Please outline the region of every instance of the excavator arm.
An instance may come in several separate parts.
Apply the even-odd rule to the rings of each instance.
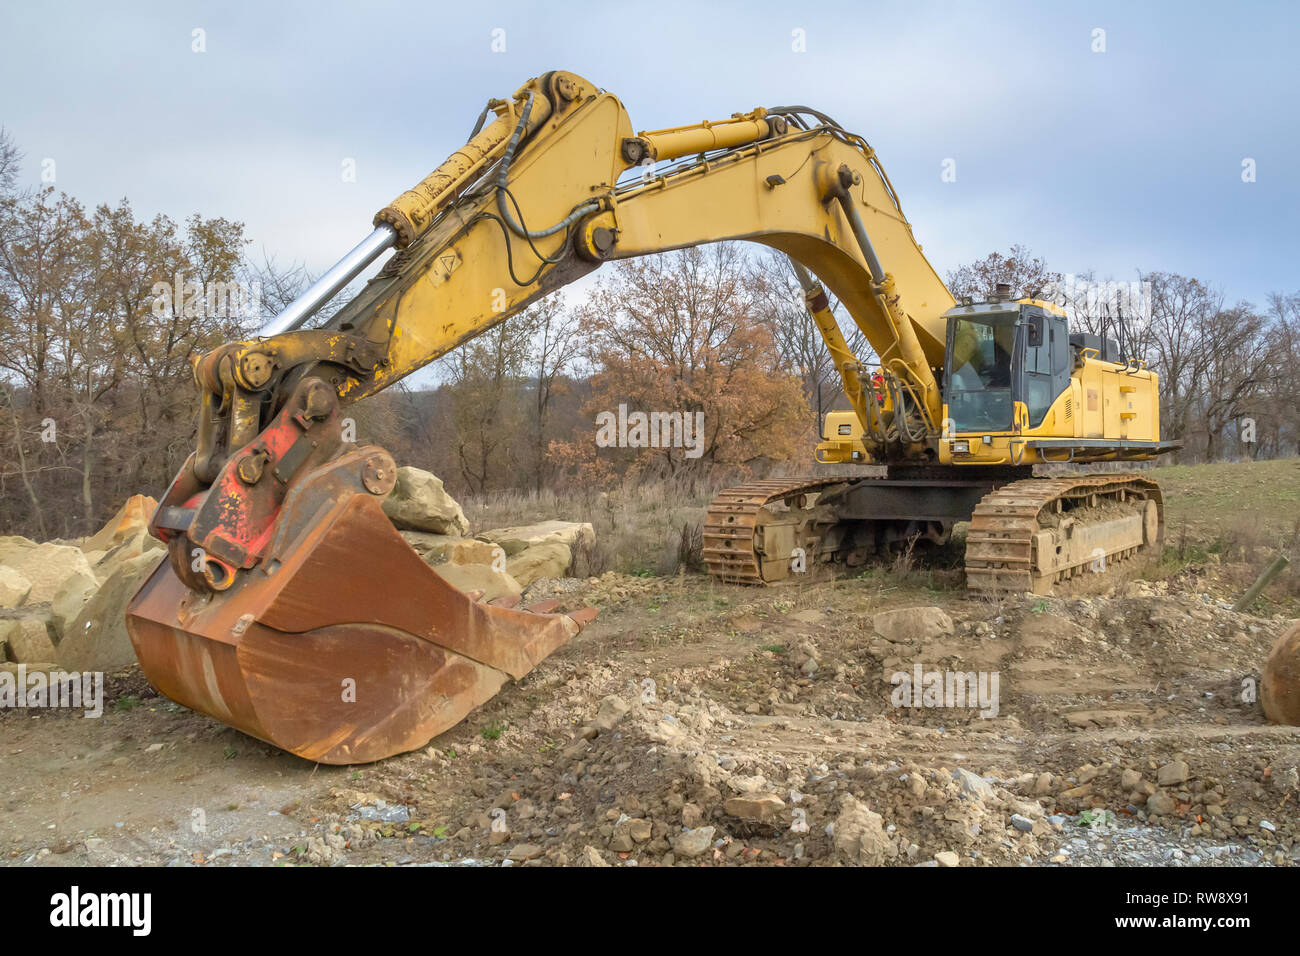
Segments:
[[[420,184],[376,214],[376,235],[399,250],[363,291],[314,333],[291,332],[325,301],[311,290],[255,340],[223,347],[199,364],[206,371],[229,359],[234,383],[210,375],[199,383],[218,395],[230,384],[245,391],[271,388],[312,357],[340,368],[339,399],[350,402],[381,390],[608,261],[726,240],[751,240],[782,251],[822,279],[843,305],[881,360],[920,400],[918,409],[930,426],[938,421],[941,405],[936,378],[943,365],[943,314],[955,302],[918,245],[874,153],[865,141],[825,119],[810,127],[800,109],[757,110],[726,120],[634,135],[619,99],[568,73],[553,73],[529,82],[509,101],[493,101],[498,117]],[[258,378],[240,373],[251,367],[263,372]]]
[[[164,497],[150,528],[169,545],[169,560],[150,577],[128,610],[128,627],[147,675],[167,695],[298,754],[327,762],[362,762],[420,745],[493,694],[507,677],[519,678],[589,619],[485,604],[454,589],[421,561],[387,522],[379,503],[393,488],[396,468],[387,451],[344,441],[345,406],[376,393],[609,261],[726,240],[751,240],[781,251],[793,259],[811,311],[842,374],[871,456],[884,462],[933,459],[942,413],[943,313],[955,303],[916,241],[874,152],[864,140],[806,107],[759,109],[724,120],[635,134],[619,99],[572,73],[553,72],[529,81],[509,99],[491,101],[470,141],[421,182],[378,212],[372,233],[252,340],[224,345],[194,363],[201,404],[197,447]],[[864,387],[818,279],[836,295],[877,354],[890,389],[886,402]],[[305,327],[326,301],[390,248],[397,251],[358,295],[316,329]],[[336,700],[349,680],[355,697]]]

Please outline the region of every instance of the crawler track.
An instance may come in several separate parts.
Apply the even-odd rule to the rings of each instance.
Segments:
[[[760,511],[767,506],[844,482],[845,478],[797,478],[759,480],[724,490],[709,505],[703,531],[703,556],[710,573],[717,580],[726,583],[763,585],[760,560],[756,548],[756,533]]]
[[[1103,503],[1155,502],[1155,518],[1148,518],[1142,545],[1125,538],[1118,547],[1103,547],[1106,563],[1124,559],[1159,540],[1163,531],[1163,496],[1156,481],[1136,475],[1108,474],[1051,478],[1030,478],[1013,481],[985,495],[973,511],[966,547],[967,588],[978,591],[1030,591],[1044,594],[1057,582],[1081,573],[1089,568],[1037,551],[1043,512],[1064,514]],[[703,557],[711,575],[722,583],[764,585],[762,562],[758,541],[763,509],[847,481],[843,478],[761,479],[720,492],[708,507],[703,532]],[[1079,511],[1084,518],[1080,527],[1088,528],[1087,511]]]
[[[1041,529],[1039,517],[1048,508],[1057,509],[1069,505],[1091,505],[1103,500],[1126,501],[1136,498],[1154,501],[1157,507],[1158,525],[1153,539],[1158,542],[1163,529],[1163,497],[1157,481],[1133,475],[1096,475],[1027,479],[1011,483],[986,495],[975,510],[966,542],[966,572],[968,589],[983,591],[1011,591],[1045,593],[1056,582],[1087,570],[1078,566],[1057,570],[1044,568],[1045,557],[1036,553],[1035,536]],[[1137,546],[1112,552],[1107,550],[1106,561],[1122,560],[1137,551]]]

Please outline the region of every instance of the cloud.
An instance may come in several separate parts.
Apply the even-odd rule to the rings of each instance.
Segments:
[[[260,248],[323,270],[367,232],[372,213],[462,144],[483,103],[549,68],[571,68],[620,95],[638,129],[678,125],[764,105],[798,103],[821,108],[872,142],[900,193],[905,210],[939,271],[1023,241],[1059,269],[1129,277],[1135,268],[1179,270],[1219,282],[1233,299],[1296,288],[1299,124],[1284,119],[1300,88],[1290,45],[1300,15],[1281,2],[1243,11],[1220,5],[1092,5],[1087,11],[1025,4],[790,4],[776,2],[615,4],[575,2],[564,8],[485,2],[454,9],[417,3],[153,4],[127,8],[84,1],[52,8],[7,6],[0,14],[0,83],[6,92],[3,121],[27,153],[26,178],[35,183],[42,157],[57,159],[58,186],[90,204],[129,196],[139,215],[221,215],[242,220]],[[1240,182],[1244,157],[1258,161],[1258,182]],[[957,182],[940,181],[941,162],[955,159]],[[355,159],[357,182],[342,182],[340,162]],[[506,52],[491,52],[492,30],[505,30]],[[1106,53],[1092,53],[1093,30],[1105,29]],[[204,30],[205,53],[192,52],[195,29]],[[807,52],[791,49],[800,29]]]

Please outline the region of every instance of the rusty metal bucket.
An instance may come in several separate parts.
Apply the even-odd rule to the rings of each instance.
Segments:
[[[295,481],[287,493],[262,558],[224,590],[190,589],[167,560],[146,581],[127,609],[127,628],[148,681],[169,698],[303,758],[330,764],[364,763],[420,747],[493,696],[508,679],[520,679],[595,616],[593,608],[568,616],[482,603],[453,587],[426,565],[394,529],[375,496],[364,488],[365,467],[378,448],[347,453]]]

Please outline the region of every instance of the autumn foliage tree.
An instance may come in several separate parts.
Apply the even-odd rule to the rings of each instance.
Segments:
[[[739,245],[719,244],[618,263],[581,308],[582,324],[589,338],[588,357],[593,367],[591,400],[584,406],[592,423],[601,412],[617,414],[620,409],[704,417],[696,447],[599,448],[594,425],[579,430],[572,442],[552,445],[552,456],[570,463],[604,458],[649,475],[701,474],[719,468],[748,469],[764,461],[789,459],[807,451],[803,446],[809,409],[799,376],[783,363],[770,330],[761,319],[762,303],[747,259]]]
[[[243,225],[226,219],[192,216],[182,227],[166,217],[138,220],[127,201],[86,210],[77,200],[48,188],[19,191],[14,177],[0,170],[0,492],[0,526],[10,532],[69,537],[94,531],[130,493],[160,493],[192,449],[196,418],[190,359],[248,328],[257,318],[224,308],[212,311],[201,290],[240,283],[245,267]],[[178,284],[191,294],[162,298],[157,289]],[[13,144],[0,143],[0,158],[12,168]]]

